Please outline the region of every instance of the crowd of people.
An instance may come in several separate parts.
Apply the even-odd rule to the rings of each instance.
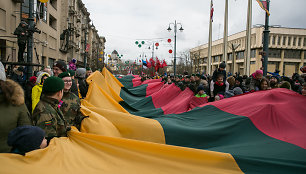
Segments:
[[[293,73],[292,77],[280,76],[278,70],[275,70],[275,72],[268,72],[268,76],[263,76],[263,70],[257,70],[249,76],[240,76],[237,72],[234,76],[226,72],[225,67],[225,63],[221,63],[215,71],[214,71],[212,76],[199,74],[194,74],[188,75],[187,72],[182,75],[177,75],[175,76],[171,75],[167,76],[167,75],[161,77],[159,76],[150,77],[146,75],[142,75],[142,81],[149,79],[161,78],[165,84],[171,84],[173,83],[182,90],[188,88],[193,91],[196,97],[205,97],[209,103],[211,102],[228,98],[238,95],[263,90],[267,90],[277,88],[286,88],[290,90],[294,91],[305,96],[306,94],[306,67],[301,67],[302,76],[297,73]]]
[[[52,68],[46,67],[37,72],[26,82],[24,76],[25,68],[21,66],[14,67],[13,72],[8,75],[2,63],[0,61],[0,107],[1,111],[0,134],[0,153],[7,153],[11,152],[23,155],[28,152],[36,149],[45,148],[53,137],[65,137],[71,126],[76,126],[79,130],[82,120],[87,117],[80,112],[80,99],[85,98],[88,90],[88,86],[86,79],[93,72],[89,69],[81,68],[77,68],[73,59],[68,65],[63,61],[57,61]],[[224,63],[221,63],[218,68],[214,71],[212,76],[197,74],[188,74],[173,76],[154,77],[142,76],[142,81],[152,78],[159,78],[166,84],[174,84],[182,90],[189,88],[194,94],[196,98],[204,98],[206,102],[211,102],[231,97],[245,93],[276,88],[286,88],[306,96],[306,87],[305,78],[306,68],[301,68],[302,75],[295,73],[291,78],[279,75],[277,70],[264,78],[262,70],[257,70],[250,76],[230,75],[226,72]]]
[[[35,75],[31,77],[26,81],[24,77],[25,67],[20,66],[14,67],[13,71],[8,75],[2,63],[0,61],[0,102],[1,116],[2,120],[0,124],[0,153],[7,153],[11,152],[24,155],[26,153],[33,150],[43,148],[47,146],[52,138],[57,137],[65,137],[71,126],[76,126],[79,130],[82,121],[85,117],[80,111],[80,99],[85,98],[88,90],[88,85],[85,79],[92,73],[91,69],[80,68],[76,68],[74,61],[70,62],[68,67],[64,61],[57,61],[52,68],[48,67],[43,68],[39,71],[34,73]]]

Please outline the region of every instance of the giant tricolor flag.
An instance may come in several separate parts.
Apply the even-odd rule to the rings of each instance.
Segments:
[[[74,129],[68,133],[68,138],[54,138],[46,149],[37,150],[29,153],[24,156],[12,154],[0,154],[0,173],[42,173],[71,173],[78,174],[89,173],[93,174],[104,173],[118,174],[123,173],[211,173],[306,173],[306,154],[305,115],[306,109],[303,105],[306,101],[306,97],[285,89],[277,89],[252,93],[198,106],[190,111],[187,105],[193,96],[189,89],[182,91],[174,85],[165,85],[157,79],[139,82],[139,76],[127,76],[118,80],[104,68],[102,73],[98,72],[93,73],[87,80],[89,88],[86,98],[82,102],[82,113],[90,117],[83,119],[81,131]]]

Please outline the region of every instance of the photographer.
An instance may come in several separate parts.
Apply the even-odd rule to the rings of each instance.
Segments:
[[[24,62],[23,55],[26,47],[28,34],[27,28],[28,30],[28,24],[24,21],[22,21],[19,25],[14,32],[14,35],[17,35],[18,43],[19,50],[18,51],[18,62]]]

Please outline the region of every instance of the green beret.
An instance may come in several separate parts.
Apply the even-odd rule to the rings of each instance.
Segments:
[[[190,75],[193,76],[195,76],[195,74]]]
[[[200,74],[196,74],[196,76],[200,78],[202,76]]]
[[[68,72],[69,72],[71,76],[75,76],[75,71],[71,70],[68,70]]]
[[[58,77],[53,76],[46,78],[43,84],[42,92],[45,93],[55,93],[63,89],[64,89],[64,83],[62,79]]]
[[[58,77],[62,79],[62,78],[67,77],[71,77],[71,75],[69,71],[65,71],[67,72],[64,72],[58,75]]]
[[[86,67],[86,71],[88,71],[92,69],[90,67]]]
[[[192,76],[187,75],[186,78],[190,78]]]

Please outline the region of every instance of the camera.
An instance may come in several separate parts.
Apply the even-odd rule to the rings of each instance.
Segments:
[[[35,32],[39,34],[41,34],[41,30],[39,30],[36,26],[35,24],[33,27],[29,27],[28,30],[30,32],[35,33]]]

